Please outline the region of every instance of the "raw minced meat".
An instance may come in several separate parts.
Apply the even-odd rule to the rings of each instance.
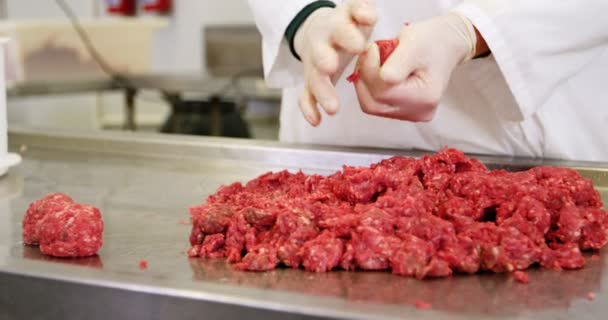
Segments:
[[[348,167],[327,177],[285,171],[265,174],[245,184],[237,183],[222,187],[203,204],[190,209],[193,225],[191,232],[189,257],[225,258],[239,269],[261,271],[283,266],[321,272],[337,269],[390,270],[395,274],[420,278],[449,276],[454,273],[473,273],[483,270],[495,272],[512,272],[526,269],[533,265],[556,269],[576,269],[586,264],[581,251],[599,249],[607,243],[608,215],[591,181],[582,177],[574,170],[564,168],[540,167],[521,172],[491,171],[478,161],[454,149],[445,149],[437,154],[420,158],[393,157],[367,167]]]
[[[375,42],[379,49],[380,66],[382,66],[398,45],[400,40],[396,39],[390,39],[388,40],[378,40]],[[357,83],[360,78],[359,70],[355,70],[351,75],[347,76],[347,81],[353,83]],[[410,25],[407,22],[406,25]]]
[[[28,208],[22,222],[22,231],[23,243],[31,245],[37,245],[39,242],[39,236],[37,231],[38,227],[37,226],[40,221],[45,215],[60,211],[73,202],[73,199],[67,195],[62,193],[53,193],[47,195],[42,198],[31,203]]]
[[[97,208],[87,205],[75,203],[71,197],[61,193],[53,193],[33,202],[29,207],[23,219],[23,240],[25,244],[39,245],[41,253],[58,257],[83,257],[95,255],[103,244],[103,222],[101,214]]]
[[[104,226],[102,221],[101,214],[97,208],[88,205],[78,204],[71,204],[62,210],[46,215],[41,221],[39,225],[40,245],[40,251],[45,254],[60,257],[83,257],[95,255],[101,247],[103,243],[102,236]]]

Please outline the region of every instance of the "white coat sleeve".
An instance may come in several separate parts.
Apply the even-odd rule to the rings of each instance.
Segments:
[[[303,68],[300,61],[293,57],[284,36],[287,28],[292,19],[307,5],[315,1],[309,0],[248,0],[252,12],[257,26],[262,36],[263,59],[264,73],[267,84],[272,87],[282,88],[293,87],[303,82]]]
[[[465,0],[453,10],[470,19],[485,39],[513,96],[518,104],[521,114],[525,118],[535,113],[538,108],[543,105],[550,96],[556,94],[556,88],[580,71],[591,61],[601,55],[603,51],[608,50],[608,20],[604,17],[608,10],[608,0],[560,0]],[[501,96],[500,88],[488,88]],[[504,86],[504,82],[496,84]]]

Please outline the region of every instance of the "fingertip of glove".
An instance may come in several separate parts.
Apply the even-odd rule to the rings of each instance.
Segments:
[[[332,105],[328,105],[325,107],[325,111],[326,111],[328,115],[333,115],[337,114],[339,108],[338,104],[330,104]]]
[[[380,71],[380,76],[381,80],[389,84],[394,84],[398,83],[402,80],[400,76],[394,72],[394,70],[383,67]]]
[[[364,26],[372,26],[376,24],[378,18],[375,12],[367,12],[356,15],[354,17],[357,24]]]

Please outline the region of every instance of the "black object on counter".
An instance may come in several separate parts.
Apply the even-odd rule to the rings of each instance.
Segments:
[[[161,128],[161,133],[169,133],[195,135],[210,136],[217,136],[239,138],[250,138],[251,136],[248,125],[244,120],[241,114],[240,110],[234,102],[222,100],[216,97],[202,101],[185,101],[180,99],[176,99],[171,102],[172,109],[171,113]]]

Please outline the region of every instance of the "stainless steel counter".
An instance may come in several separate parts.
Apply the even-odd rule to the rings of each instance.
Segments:
[[[608,314],[608,278],[606,249],[583,270],[564,272],[532,269],[528,286],[516,283],[509,276],[487,274],[423,281],[399,277],[383,272],[335,272],[316,274],[297,270],[283,269],[265,273],[240,272],[221,261],[188,259],[186,255],[190,226],[179,222],[188,219],[187,207],[200,203],[221,184],[250,179],[268,170],[303,168],[307,172],[327,173],[339,168],[341,164],[363,165],[395,153],[390,151],[282,146],[271,142],[120,133],[79,133],[59,132],[51,134],[21,128],[9,132],[11,149],[21,152],[24,162],[0,181],[0,319],[72,318],[103,319],[123,318],[136,319],[308,319],[320,318],[399,319],[602,319]],[[104,245],[97,257],[82,259],[59,259],[42,256],[37,248],[22,246],[20,221],[29,203],[48,192],[65,191],[78,201],[95,205],[101,209],[105,220]],[[599,164],[550,162],[580,168],[600,186],[604,201],[608,201],[608,167]],[[491,166],[518,169],[544,163],[539,161],[483,157]],[[418,298],[433,304],[431,310],[418,310],[413,306]],[[149,266],[148,270],[139,270],[139,259],[147,259]],[[587,301],[589,291],[597,294],[594,301]]]

